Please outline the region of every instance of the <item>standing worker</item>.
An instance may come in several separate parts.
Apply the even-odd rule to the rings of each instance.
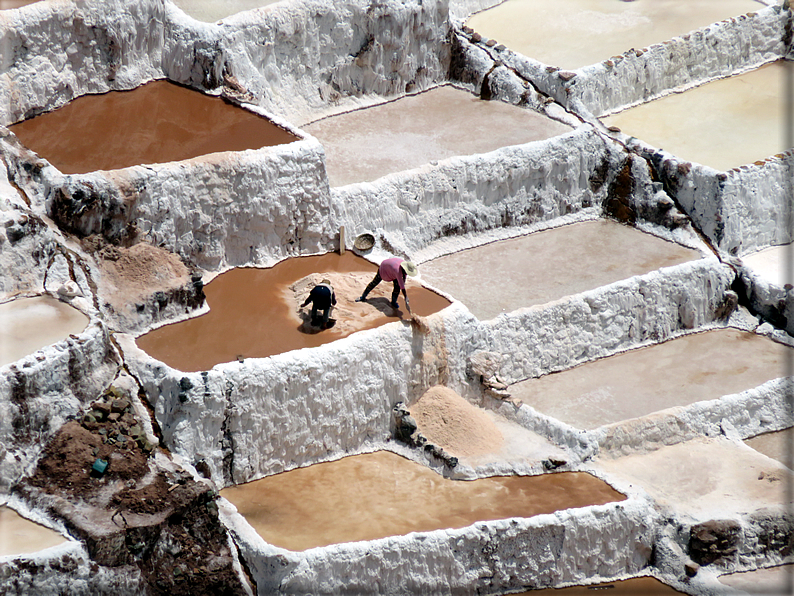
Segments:
[[[374,278],[366,288],[360,298],[356,299],[356,302],[360,302],[365,301],[368,294],[382,281],[393,281],[393,290],[390,304],[394,309],[398,308],[397,299],[401,290],[404,297],[406,307],[409,313],[411,312],[410,306],[405,287],[406,275],[414,277],[418,271],[416,265],[409,261],[404,260],[398,257],[392,257],[381,262],[379,269]]]
[[[332,306],[336,304],[336,298],[330,280],[324,278],[320,284],[316,285],[310,292],[306,300],[300,307],[306,307],[310,302],[312,303],[311,318],[311,324],[323,328],[327,327]],[[321,321],[318,320],[317,313],[318,309],[323,311]]]

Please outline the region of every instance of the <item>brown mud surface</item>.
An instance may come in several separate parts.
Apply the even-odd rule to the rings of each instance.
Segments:
[[[131,166],[184,160],[216,152],[238,151],[288,143],[297,140],[295,136],[265,118],[223,100],[164,80],[151,82],[130,91],[113,91],[103,94],[78,97],[60,108],[9,127],[24,145],[46,159],[64,174],[85,173],[98,170],[112,170]]]
[[[132,412],[130,400],[112,388],[105,395],[90,406],[81,420],[68,421],[48,444],[34,474],[18,487],[20,494],[48,510],[50,514],[63,520],[70,532],[84,541],[93,562],[140,578],[148,595],[244,594],[241,583],[234,566],[225,531],[217,516],[216,493],[167,460],[169,467],[157,462],[154,455],[159,449],[150,443]],[[99,459],[108,464],[104,472],[92,468]]]
[[[179,370],[190,372],[207,370],[220,363],[233,361],[238,358],[261,358],[302,348],[318,346],[345,337],[358,330],[374,328],[390,322],[409,319],[401,296],[398,300],[400,308],[394,309],[389,305],[392,288],[392,282],[381,282],[370,294],[366,303],[355,302],[377,271],[377,266],[347,251],[344,255],[332,254],[288,259],[268,269],[238,268],[218,276],[203,288],[211,311],[198,317],[159,328],[136,339],[137,345],[153,357]],[[311,280],[326,278],[333,280],[338,304],[331,316],[337,323],[324,331],[307,324],[311,307],[305,307],[299,315],[298,308],[308,294]],[[413,312],[422,316],[430,315],[446,307],[450,301],[424,288],[409,278],[406,288]]]
[[[338,543],[373,539],[448,528],[462,528],[481,521],[533,516],[572,508],[622,501],[626,497],[588,473],[574,472],[551,473],[538,476],[491,477],[472,481],[449,480],[421,465],[390,452],[380,452],[346,457],[338,461],[316,464],[222,490],[221,495],[228,499],[268,543],[292,550],[301,550]]]

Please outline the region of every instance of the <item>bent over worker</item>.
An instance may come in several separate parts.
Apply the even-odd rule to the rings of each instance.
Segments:
[[[398,308],[397,299],[401,290],[404,297],[407,310],[411,312],[409,301],[405,288],[405,283],[406,275],[414,277],[417,273],[417,268],[412,262],[404,260],[398,257],[394,257],[382,261],[378,271],[373,279],[366,288],[360,298],[356,300],[358,302],[365,301],[368,294],[382,281],[393,281],[393,290],[390,304],[394,309]]]
[[[320,284],[316,285],[310,292],[306,300],[300,307],[304,307],[312,302],[311,319],[312,325],[326,327],[329,319],[332,305],[336,305],[336,298],[330,280],[324,278]],[[322,317],[319,321],[317,316],[318,310],[322,310]]]

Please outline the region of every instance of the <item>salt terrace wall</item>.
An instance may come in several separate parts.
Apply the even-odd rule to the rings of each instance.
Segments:
[[[55,108],[82,94],[133,88],[150,80],[163,78],[217,92],[225,91],[292,119],[306,119],[317,113],[325,113],[344,100],[372,94],[393,95],[424,88],[447,78],[449,58],[447,3],[411,1],[395,4],[379,4],[366,0],[311,0],[244,12],[219,24],[201,23],[185,15],[171,3],[160,0],[88,0],[39,3],[4,12],[0,25],[0,74],[0,123],[6,125]]]
[[[131,371],[152,398],[155,414],[167,445],[189,462],[206,461],[218,485],[240,483],[292,468],[331,459],[384,442],[389,435],[392,407],[398,400],[411,404],[431,386],[442,383],[464,394],[480,392],[479,381],[469,377],[468,360],[478,350],[504,355],[499,379],[513,381],[539,375],[668,337],[674,332],[722,321],[729,301],[733,270],[711,258],[661,270],[540,307],[523,309],[481,324],[458,302],[428,319],[431,331],[422,334],[407,323],[395,323],[321,346],[266,358],[223,364],[201,373],[181,373],[145,355],[129,340],[121,344]],[[534,430],[562,442],[584,457],[588,448],[573,435],[536,421]]]
[[[636,277],[544,305],[521,309],[481,324],[476,342],[490,351],[511,356],[502,360],[496,375],[506,384],[569,368],[578,364],[625,350],[643,343],[664,341],[678,331],[698,328],[719,318],[731,301],[727,294],[735,277],[732,269],[713,258],[704,258]],[[726,312],[733,311],[734,302]]]
[[[338,593],[383,594],[416,593],[500,593],[505,590],[549,587],[568,582],[581,582],[600,577],[608,578],[637,573],[649,564],[658,516],[644,501],[630,500],[619,503],[565,510],[553,514],[478,523],[466,528],[417,533],[369,541],[337,545],[300,552],[292,552],[267,545],[248,525],[229,502],[222,504],[223,520],[231,530],[262,595],[276,592],[324,594]]]
[[[65,175],[20,146],[11,132],[0,143],[0,153],[9,165],[16,182],[34,202],[64,229],[81,237],[99,233],[112,242],[128,242],[146,233],[149,242],[165,247],[203,268],[216,269],[244,264],[271,265],[282,258],[302,252],[317,252],[330,243],[334,222],[329,220],[330,202],[322,147],[311,137],[283,145],[242,152],[227,152],[190,160],[85,174]]]
[[[6,493],[37,460],[44,446],[69,417],[80,415],[84,407],[107,387],[116,375],[120,361],[106,328],[99,321],[94,321],[79,336],[72,336],[36,352],[11,365],[0,367],[0,493]]]
[[[361,231],[376,226],[394,250],[409,254],[440,238],[505,227],[513,227],[545,222],[590,208],[601,208],[608,197],[623,196],[634,202],[653,202],[654,190],[647,167],[636,168],[624,188],[619,188],[618,174],[628,162],[627,154],[620,145],[600,135],[588,125],[582,125],[570,133],[545,140],[500,149],[484,154],[451,158],[410,171],[386,176],[371,183],[360,183],[331,189],[336,217],[352,231]]]
[[[763,433],[790,428],[792,422],[788,399],[790,381],[785,378],[779,378],[738,394],[724,396],[719,399],[699,402],[686,406],[670,408],[642,417],[605,426],[588,433],[591,439],[597,443],[599,452],[607,457],[618,457],[632,453],[652,451],[664,446],[683,442],[700,437],[717,437],[721,435],[736,439],[746,439]]]
[[[631,144],[649,159],[665,184],[667,189],[716,248],[727,254],[741,256],[769,246],[791,242],[791,233],[787,212],[792,190],[792,173],[794,169],[794,151],[790,150],[760,161],[723,172],[681,160],[662,150],[655,150],[637,140]]]
[[[222,25],[205,25],[183,16],[172,4],[167,6],[169,22],[164,51],[167,76],[173,80],[209,88],[220,86],[231,77],[259,105],[290,119],[304,121],[333,110],[347,98],[359,98],[366,95],[389,96],[422,89],[447,78],[449,55],[447,1],[426,2],[415,0],[397,3],[379,3],[368,0],[309,0],[305,2],[283,3],[225,18]]]
[[[792,35],[791,11],[778,4],[716,23],[680,37],[642,49],[633,49],[597,64],[570,71],[560,70],[556,65],[547,65],[516,53],[500,45],[489,47],[487,38],[474,42],[474,32],[466,32],[466,38],[535,86],[540,92],[553,98],[565,107],[578,113],[598,116],[664,95],[676,88],[680,89],[752,69],[785,56],[791,51]]]
[[[150,79],[163,77],[161,62],[164,28],[163,0],[103,0],[94,2],[42,2],[3,12],[0,22],[0,74],[0,123],[9,124],[55,108],[80,95],[134,87]]]

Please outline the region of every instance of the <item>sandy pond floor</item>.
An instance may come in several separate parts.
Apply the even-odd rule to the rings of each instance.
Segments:
[[[580,0],[510,0],[470,18],[467,24],[485,37],[495,39],[512,50],[549,65],[570,69],[598,63],[632,48],[640,49],[661,42],[724,19],[760,9],[764,6],[750,0]]]
[[[424,281],[459,300],[479,319],[486,320],[517,309],[545,303],[664,267],[700,258],[698,252],[664,240],[610,220],[599,220],[568,225],[512,239],[495,242],[435,259],[422,264],[421,274]]]
[[[411,96],[320,120],[302,128],[321,142],[326,152],[326,165],[331,186],[340,186],[358,182],[371,181],[391,173],[410,169],[449,157],[483,153],[507,146],[545,139],[570,131],[569,127],[538,113],[513,106],[500,101],[484,101],[466,91],[445,85]]]

